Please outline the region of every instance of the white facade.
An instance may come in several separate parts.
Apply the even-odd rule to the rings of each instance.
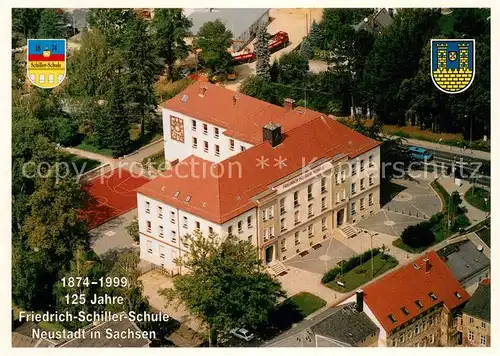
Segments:
[[[253,147],[250,143],[243,142],[224,135],[225,128],[218,126],[163,108],[162,110],[165,154],[166,161],[171,162],[177,159],[181,161],[192,155],[217,163],[237,154],[243,150]],[[182,119],[183,125],[183,142],[173,139],[171,133],[171,117]]]

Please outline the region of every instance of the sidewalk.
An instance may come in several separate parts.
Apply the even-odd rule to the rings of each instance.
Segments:
[[[413,139],[407,138],[409,139],[405,139],[408,143],[408,144],[429,149],[434,150],[453,153],[465,156],[478,158],[484,160],[491,161],[490,156],[491,156],[490,152],[486,152],[482,151],[466,149],[464,150],[461,148],[432,142]]]
[[[113,165],[119,161],[110,157],[95,153],[89,152],[85,150],[80,149],[73,147],[62,147],[60,148],[72,154],[82,157],[99,161],[102,163],[105,163]]]
[[[474,207],[467,202],[464,197],[465,194],[472,185],[469,181],[461,180],[461,185],[459,186],[456,185],[453,178],[441,176],[438,181],[449,194],[451,194],[455,191],[459,192],[462,199],[462,205],[466,207],[467,211],[466,215],[469,219],[472,225],[486,219],[487,213],[481,210]]]

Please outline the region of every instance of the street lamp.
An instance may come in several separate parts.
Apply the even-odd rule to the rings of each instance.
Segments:
[[[486,197],[484,198],[485,204],[485,220],[488,216],[488,211],[487,207],[488,201],[489,200],[488,197]]]
[[[372,274],[371,278],[373,279],[373,273],[374,269],[373,264],[373,237],[378,235],[378,233],[371,234],[369,231],[365,230],[362,231],[370,236],[370,242],[371,260],[371,274]]]

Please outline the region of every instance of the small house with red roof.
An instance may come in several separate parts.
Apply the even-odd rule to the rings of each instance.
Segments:
[[[462,336],[457,327],[457,321],[461,320],[462,309],[470,298],[468,293],[455,278],[450,270],[435,251],[430,251],[415,260],[358,290],[355,295],[345,301],[346,303],[354,301],[361,305],[363,310],[380,329],[379,338],[379,346],[396,347],[454,346],[461,343]]]

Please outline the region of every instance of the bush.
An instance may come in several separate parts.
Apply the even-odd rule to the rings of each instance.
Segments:
[[[134,242],[139,242],[139,229],[138,218],[136,217],[126,228],[127,231],[129,235],[133,238]]]
[[[77,123],[73,119],[66,117],[57,117],[53,119],[54,135],[54,141],[64,146],[72,146],[78,144],[79,142],[80,135],[78,131],[78,127]]]
[[[371,259],[372,255],[374,257],[381,252],[381,248],[375,248],[372,250],[366,250],[363,254],[351,257],[351,258],[343,263],[341,267],[336,267],[326,273],[322,278],[321,282],[324,284],[334,280],[340,273],[344,274]]]
[[[425,247],[430,245],[434,242],[435,238],[434,234],[431,229],[434,225],[429,222],[431,221],[425,221],[416,225],[409,226],[405,229],[401,235],[401,239],[403,243],[413,248]]]

